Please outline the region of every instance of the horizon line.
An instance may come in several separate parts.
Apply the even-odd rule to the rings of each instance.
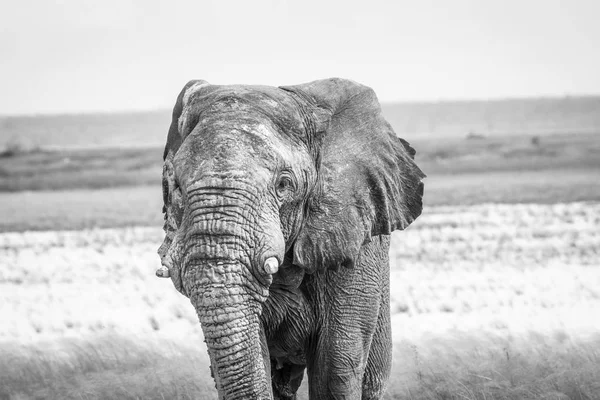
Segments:
[[[600,93],[594,94],[575,94],[553,95],[528,95],[522,96],[518,95],[483,98],[443,98],[433,99],[380,101],[381,106],[392,105],[401,105],[414,104],[425,105],[449,103],[482,103],[530,100],[528,101],[551,100],[582,99],[591,99],[596,98],[600,99]],[[171,112],[172,107],[166,107],[162,108],[134,108],[114,110],[93,110],[71,111],[43,112],[29,112],[6,114],[0,113],[0,118],[16,118],[39,117],[53,117],[105,115],[110,114],[116,115],[139,114],[162,112]]]

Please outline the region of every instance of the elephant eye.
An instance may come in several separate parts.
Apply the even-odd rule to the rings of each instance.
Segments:
[[[280,198],[285,197],[286,194],[294,190],[294,184],[292,179],[288,174],[285,174],[281,175],[278,181],[276,186],[277,194]]]
[[[282,177],[279,181],[277,188],[280,191],[286,190],[290,188],[292,184],[291,179],[287,177]]]

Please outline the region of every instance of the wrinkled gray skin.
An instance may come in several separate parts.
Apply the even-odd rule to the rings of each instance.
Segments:
[[[294,399],[306,368],[311,399],[382,399],[391,367],[391,345],[389,295],[388,237],[394,229],[404,229],[421,213],[424,175],[413,162],[414,150],[404,141],[398,138],[383,117],[373,90],[348,80],[329,79],[291,87],[237,86],[215,86],[202,81],[190,81],[178,96],[166,145],[163,184],[166,239],[159,250],[164,267],[156,274],[171,278],[176,288],[192,301],[203,329],[219,399]]]

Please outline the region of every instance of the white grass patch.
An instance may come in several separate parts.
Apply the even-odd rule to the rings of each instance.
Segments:
[[[600,203],[574,203],[551,205],[484,205],[468,207],[430,207],[408,230],[393,234],[391,254],[391,297],[395,336],[414,339],[424,332],[443,333],[453,329],[480,329],[496,331],[546,331],[560,329],[581,333],[599,331],[600,319],[590,317],[600,312]],[[135,228],[11,233],[0,234],[0,326],[0,339],[37,340],[59,336],[108,331],[131,333],[161,332],[175,335],[200,334],[196,316],[188,300],[175,291],[170,281],[156,278],[153,271],[160,265],[156,250],[162,239],[161,228]]]
[[[462,398],[474,399],[593,398],[590,394],[600,393],[599,343],[600,321],[600,203],[574,203],[553,205],[490,205],[428,208],[408,230],[393,234],[391,254],[391,294],[394,364],[388,399]],[[156,278],[153,271],[160,265],[156,251],[164,235],[160,228],[135,228],[9,233],[0,234],[0,359],[0,398],[80,398],[82,389],[88,398],[214,398],[215,394],[197,317],[189,301],[177,292],[169,280]],[[302,386],[300,399],[306,398],[306,385]]]
[[[592,333],[600,331],[600,319],[591,317],[600,313],[600,207],[596,202],[550,205],[486,205],[467,207],[438,207],[425,210],[422,217],[405,232],[393,234],[391,254],[391,287],[392,313],[404,314],[395,318],[396,333],[402,336],[418,336],[422,331],[445,332],[451,329],[482,330],[520,332],[537,331],[545,333],[555,329]]]

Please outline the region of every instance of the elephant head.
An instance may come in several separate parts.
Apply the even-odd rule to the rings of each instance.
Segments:
[[[421,213],[424,175],[413,161],[415,151],[403,140],[398,138],[382,116],[378,100],[371,89],[348,80],[328,79],[290,87],[240,86],[216,86],[203,81],[190,81],[180,93],[175,106],[164,154],[163,187],[166,238],[159,251],[164,267],[160,274],[171,277],[177,289],[189,298],[196,309],[204,334],[219,395],[222,399],[271,398],[270,365],[266,340],[260,317],[274,275],[293,264],[309,273],[326,269],[352,268],[362,246],[374,236],[390,234],[394,229],[404,229]]]

